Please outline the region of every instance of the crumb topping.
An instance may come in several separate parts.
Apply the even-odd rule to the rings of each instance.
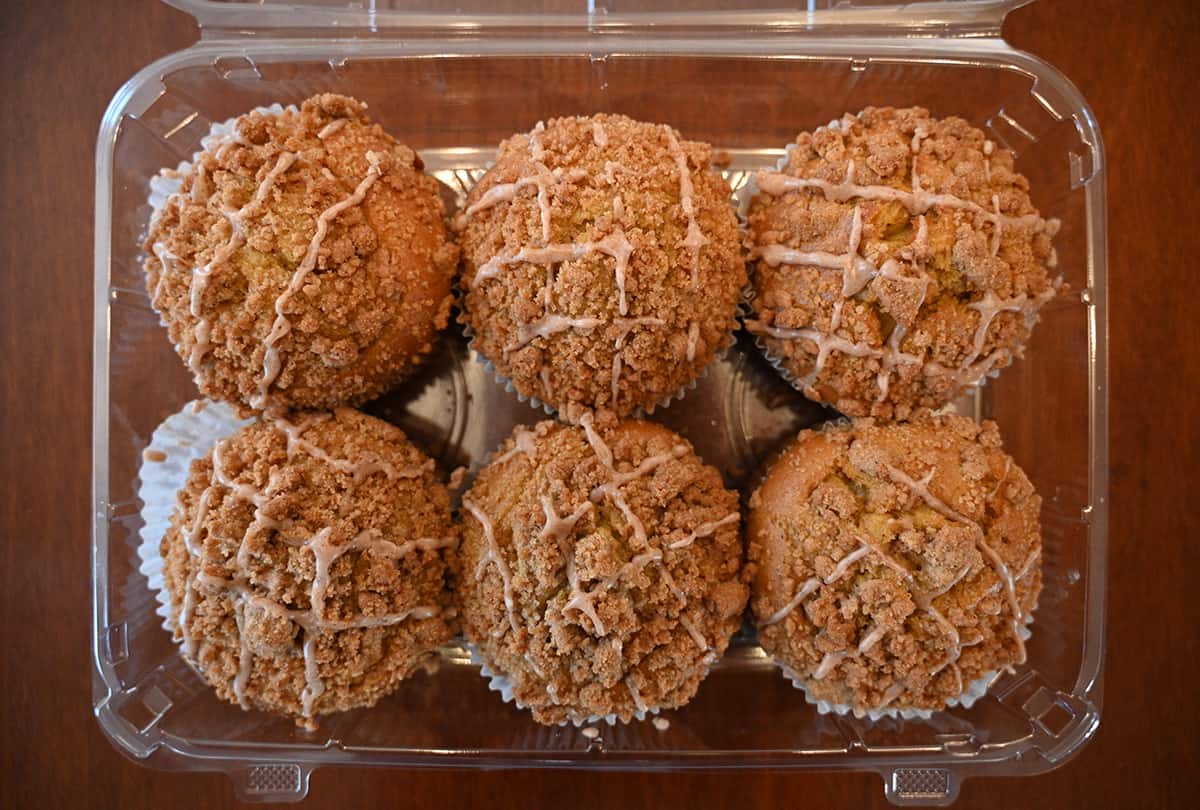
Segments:
[[[702,463],[684,439],[654,423],[584,415],[578,428],[546,420],[531,430],[519,427],[463,498],[464,522],[459,596],[465,632],[493,669],[511,679],[517,701],[531,709],[536,721],[549,724],[613,714],[627,721],[637,712],[686,704],[739,625],[748,594],[742,562],[737,494],[725,489],[716,470]]]
[[[434,477],[433,464],[393,426],[349,409],[255,423],[218,442],[208,457],[194,461],[161,547],[172,622],[184,656],[226,701],[296,717],[298,723],[314,728],[316,715],[373,704],[415,670],[432,664],[437,648],[452,636],[454,613],[446,582],[459,536],[450,518],[449,493]]]
[[[757,565],[752,602],[762,647],[805,685],[814,697],[863,710],[888,707],[938,709],[985,673],[1025,662],[1023,631],[1041,590],[1040,499],[1022,470],[1003,452],[996,424],[950,415],[934,416],[922,411],[909,423],[884,425],[866,418],[816,431],[803,431],[775,462],[752,499],[748,527],[749,557]]]
[[[925,109],[869,108],[798,137],[782,172],[760,171],[749,215],[751,255],[755,259],[753,317],[746,324],[782,362],[793,383],[812,399],[830,404],[847,415],[904,419],[917,407],[939,407],[1008,366],[1029,338],[1041,308],[1058,294],[1062,279],[1050,277],[1058,262],[1051,243],[1059,221],[1042,219],[1030,201],[1027,180],[1014,170],[1013,156],[960,118],[933,119]]]
[[[205,395],[262,411],[269,407],[330,408],[375,397],[411,371],[449,319],[451,281],[458,254],[447,233],[435,180],[425,175],[419,157],[369,120],[364,103],[325,93],[279,115],[253,112],[238,119],[233,134],[206,139],[206,147],[181,179],[181,187],[152,218],[145,242],[147,290],[175,345]]]
[[[539,397],[573,422],[586,410],[604,408],[622,415],[653,407],[691,381],[730,341],[739,294],[746,282],[736,219],[730,205],[728,184],[711,169],[711,146],[681,139],[675,130],[614,115],[598,115],[590,118],[559,118],[502,142],[495,164],[473,189],[458,221],[464,258],[461,284],[466,294],[465,322],[474,332],[476,346],[523,395]]]

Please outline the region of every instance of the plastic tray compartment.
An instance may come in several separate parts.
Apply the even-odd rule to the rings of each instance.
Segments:
[[[802,12],[683,12],[670,15],[568,5],[555,14],[461,17],[332,4],[292,6],[176,0],[202,22],[200,43],[144,69],[116,94],[101,127],[97,153],[94,422],[94,709],[103,730],[123,753],[157,768],[227,771],[243,799],[301,799],[313,769],[326,765],[584,768],[630,770],[763,767],[872,770],[895,803],[948,804],[966,776],[1036,774],[1065,762],[1095,734],[1100,718],[1107,540],[1104,157],[1093,117],[1074,87],[1050,66],[1003,43],[998,28],[1011,3],[844,4]],[[601,728],[594,740],[571,728],[542,728],[492,694],[460,648],[447,648],[439,673],[415,679],[375,708],[327,718],[316,733],[297,731],[292,722],[222,704],[182,662],[160,623],[135,556],[140,507],[135,495],[141,451],[157,423],[195,396],[191,380],[171,349],[143,290],[139,241],[148,213],[145,184],[154,171],[189,156],[211,124],[261,104],[296,102],[318,91],[344,92],[366,100],[387,130],[420,151],[428,167],[458,198],[502,138],[554,115],[612,111],[666,123],[731,153],[728,175],[736,187],[753,168],[772,163],[796,133],[871,104],[925,105],[938,114],[959,114],[1014,151],[1042,212],[1064,222],[1056,243],[1070,295],[1048,306],[1025,357],[959,407],[999,421],[1007,446],[1044,496],[1045,582],[1026,665],[998,678],[985,700],[923,721],[870,721],[819,715],[764,657],[750,635],[740,640],[664,732],[647,723]],[[654,415],[691,438],[702,455],[740,486],[781,439],[830,415],[778,382],[744,338],[682,402]],[[448,469],[479,459],[516,423],[544,417],[497,386],[452,334],[427,370],[370,409],[401,425]]]

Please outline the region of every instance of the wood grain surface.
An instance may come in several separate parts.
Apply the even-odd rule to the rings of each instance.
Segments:
[[[115,90],[141,66],[196,39],[191,19],[154,0],[104,3],[62,0],[52,4],[5,2],[0,13],[0,144],[0,540],[0,807],[226,807],[236,803],[225,776],[154,772],[137,766],[114,752],[92,717],[89,652],[92,243],[95,138],[101,114]],[[1197,685],[1197,540],[1197,386],[1200,331],[1193,306],[1200,253],[1200,168],[1195,95],[1200,7],[1188,0],[1132,6],[1118,0],[1044,0],[1013,13],[1004,30],[1010,41],[1058,66],[1082,90],[1100,120],[1109,159],[1111,427],[1111,524],[1108,652],[1103,719],[1099,735],[1081,755],[1052,774],[1019,780],[973,779],[963,786],[959,807],[1194,807],[1200,782]],[[314,775],[308,806],[469,807],[613,806],[754,807],[885,806],[879,777],[861,774],[752,772],[648,775],[563,772],[460,772],[324,769]]]

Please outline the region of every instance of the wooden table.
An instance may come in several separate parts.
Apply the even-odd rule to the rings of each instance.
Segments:
[[[6,648],[0,666],[0,806],[221,807],[235,803],[224,776],[161,773],[142,769],[118,755],[101,735],[89,709],[89,552],[93,158],[98,119],[114,91],[136,69],[195,40],[189,18],[153,0],[107,4],[65,0],[51,5],[12,2],[0,13],[4,157],[0,164],[0,547],[0,635]],[[1106,706],[1099,736],[1077,759],[1052,774],[1032,779],[967,781],[960,806],[1186,806],[1200,785],[1196,721],[1200,713],[1195,671],[1200,600],[1196,599],[1198,519],[1191,505],[1198,452],[1196,380],[1200,379],[1197,316],[1192,310],[1200,248],[1194,205],[1200,206],[1200,169],[1195,92],[1200,14],[1189,0],[1157,3],[1136,13],[1119,0],[1046,0],[1014,13],[1005,28],[1010,41],[1049,60],[1075,81],[1094,108],[1104,133],[1110,166],[1112,530]],[[884,805],[878,776],[768,773],[625,775],[560,772],[409,772],[326,769],[314,776],[309,806],[477,806],[604,805],[809,807]]]

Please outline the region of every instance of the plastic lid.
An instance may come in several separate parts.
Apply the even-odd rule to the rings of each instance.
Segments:
[[[997,34],[1006,13],[1033,0],[921,0],[915,3],[892,0],[810,0],[790,3],[729,0],[680,0],[676,2],[646,3],[639,0],[555,0],[506,3],[513,11],[497,12],[495,0],[289,0],[163,0],[193,16],[203,29],[221,31],[227,35],[250,34],[259,29],[313,33],[314,29],[336,29],[336,36],[374,35],[392,29],[457,35],[491,35],[520,30],[570,28],[614,33],[649,29],[752,29],[764,33],[851,28],[885,29],[955,36]]]

